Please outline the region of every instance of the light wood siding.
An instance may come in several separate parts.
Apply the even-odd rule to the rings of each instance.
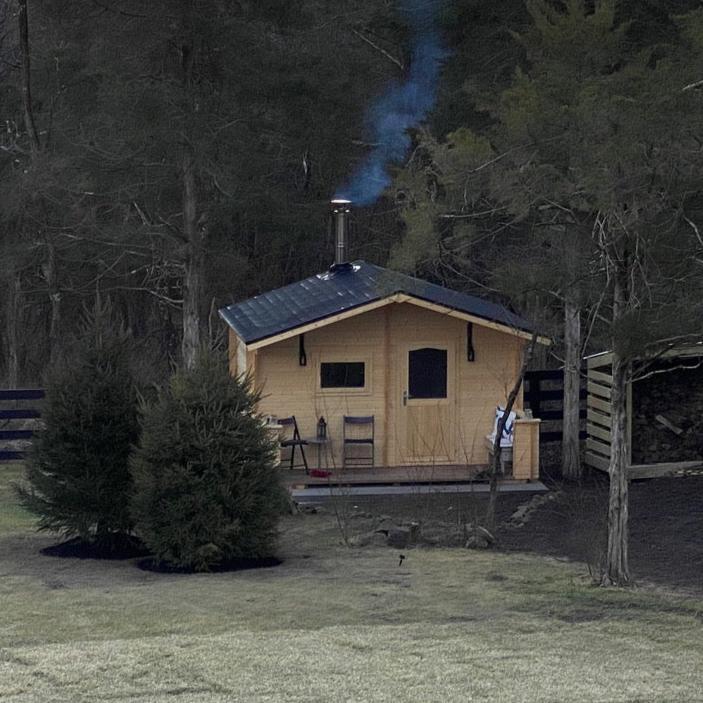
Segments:
[[[474,362],[467,362],[466,321],[407,303],[396,303],[307,332],[304,339],[307,358],[307,366],[299,366],[299,341],[297,335],[247,354],[247,363],[263,393],[259,411],[280,417],[295,415],[303,436],[314,436],[318,419],[322,415],[328,423],[328,434],[332,440],[330,466],[341,466],[342,415],[375,415],[376,465],[390,466],[410,463],[407,454],[402,412],[403,392],[407,387],[406,368],[403,357],[411,344],[452,346],[454,355],[454,375],[446,381],[453,385],[454,405],[450,410],[451,456],[440,463],[486,464],[488,458],[482,439],[492,430],[495,406],[505,402],[518,370],[525,341],[513,335],[473,324],[473,341],[476,357]],[[320,361],[363,361],[366,365],[366,388],[335,391],[319,388]],[[311,465],[315,465],[316,453],[312,446],[307,452]],[[521,393],[515,408],[522,409]],[[230,345],[237,340],[230,334]]]
[[[609,372],[612,359],[612,354],[602,354],[588,360],[587,377],[587,434],[585,460],[587,465],[605,471],[609,471],[611,441],[612,411],[611,397],[612,391],[612,376]]]
[[[487,462],[484,438],[493,431],[496,406],[505,404],[519,371],[525,340],[490,329],[474,325],[473,342],[476,356],[474,362],[466,361],[466,328],[462,329],[462,343],[458,354],[460,375],[459,438],[460,456],[458,461],[472,464]],[[516,411],[523,409],[522,387],[514,405]]]
[[[229,371],[232,376],[237,376],[247,371],[247,353],[245,345],[239,336],[235,333],[233,329],[229,328],[228,355],[228,359]]]
[[[520,480],[534,480],[538,478],[539,470],[539,435],[540,419],[522,419],[516,421],[514,431],[513,466],[513,478]]]
[[[327,423],[327,432],[331,439],[329,465],[334,467],[341,466],[342,415],[375,415],[376,459],[378,465],[384,462],[383,448],[385,444],[385,384],[384,323],[385,316],[383,310],[373,310],[366,314],[305,333],[304,341],[307,359],[307,366],[299,365],[299,340],[297,336],[258,350],[256,381],[264,393],[260,406],[262,413],[282,417],[295,414],[302,436],[315,436],[318,418],[324,417]],[[362,389],[320,389],[320,365],[321,361],[362,361],[366,364],[365,371],[366,388]],[[312,446],[305,452],[312,466],[316,463],[316,450]]]
[[[587,432],[585,461],[587,465],[608,472],[610,471],[612,416],[612,385],[613,379],[611,374],[612,366],[612,353],[598,355],[587,360]],[[632,383],[628,381],[626,401],[627,424],[628,468],[632,461]]]

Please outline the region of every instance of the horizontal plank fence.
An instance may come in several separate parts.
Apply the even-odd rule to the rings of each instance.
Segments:
[[[26,427],[26,420],[35,421],[41,417],[40,401],[44,398],[45,393],[43,389],[0,389],[0,462],[20,460],[26,455],[24,449],[16,446],[17,441],[27,442],[31,440],[34,434],[34,429]]]
[[[533,417],[541,419],[540,436],[540,442],[562,442],[564,369],[550,369],[530,371],[525,374],[525,386],[523,394],[525,407],[531,410]],[[580,419],[585,420],[587,416],[586,403],[587,393],[586,382],[582,373],[582,379],[580,391]],[[584,428],[580,433],[580,439],[586,439],[586,432]]]

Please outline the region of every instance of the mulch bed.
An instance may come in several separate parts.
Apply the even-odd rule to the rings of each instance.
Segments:
[[[192,569],[177,567],[164,562],[157,561],[149,555],[149,551],[138,538],[130,535],[116,535],[111,541],[110,545],[101,547],[93,543],[86,542],[77,537],[65,542],[47,547],[40,550],[41,554],[52,557],[105,560],[124,560],[141,558],[136,564],[141,570],[170,574],[182,574],[195,573]],[[242,558],[230,560],[212,567],[209,571],[216,573],[274,567],[280,565],[283,561],[272,556],[265,558]]]
[[[630,567],[635,580],[646,581],[672,587],[690,589],[703,592],[703,476],[637,480],[630,485]],[[526,551],[584,561],[594,561],[598,547],[605,539],[605,514],[608,486],[605,480],[591,482],[580,488],[561,485],[564,495],[562,499],[546,503],[536,510],[523,528],[502,530],[500,536],[503,549]]]
[[[123,560],[146,556],[149,552],[135,536],[126,535],[118,535],[112,539],[110,545],[102,546],[76,538],[41,549],[41,555],[63,558],[94,559]]]
[[[212,566],[207,573],[218,573],[274,567],[283,563],[282,560],[272,557],[264,558],[244,558],[234,559]],[[193,570],[183,567],[179,567],[163,562],[158,561],[151,557],[137,561],[137,566],[142,570],[168,574],[189,574],[198,573]]]

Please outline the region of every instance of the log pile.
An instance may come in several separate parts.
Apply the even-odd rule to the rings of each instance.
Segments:
[[[703,460],[703,367],[692,369],[678,368],[655,374],[634,383],[632,395],[632,464]],[[676,362],[660,362],[655,370],[664,371],[668,367],[674,367]]]

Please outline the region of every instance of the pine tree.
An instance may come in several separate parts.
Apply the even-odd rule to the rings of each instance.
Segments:
[[[104,304],[98,300],[93,310],[86,313],[81,325],[81,332],[68,346],[66,353],[49,373],[43,412],[44,427],[36,434],[26,471],[26,486],[17,488],[22,505],[39,518],[38,529],[59,533],[67,538],[76,537],[94,546],[97,552],[108,554],[131,529],[128,505],[131,484],[128,459],[138,435],[137,400],[128,364],[127,347],[128,335],[116,326],[108,303]]]
[[[274,446],[254,408],[259,396],[253,391],[248,379],[230,377],[222,363],[202,354],[193,369],[178,371],[153,405],[144,409],[141,440],[132,461],[135,490],[131,509],[138,533],[153,553],[157,562],[188,570],[205,571],[234,559],[270,557],[275,544],[277,521],[287,504],[274,461]]]

